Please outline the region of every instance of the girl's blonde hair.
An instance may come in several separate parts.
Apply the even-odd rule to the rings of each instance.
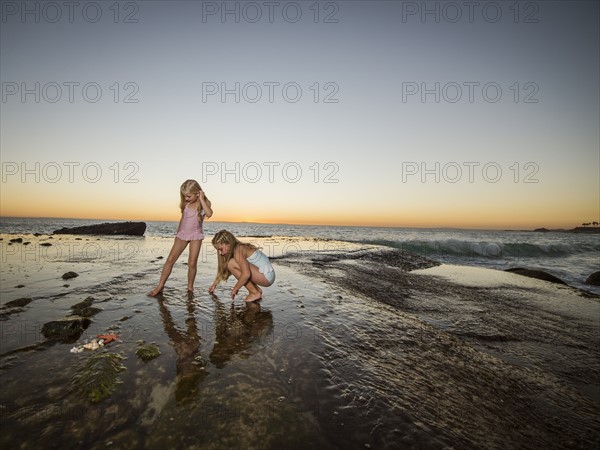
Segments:
[[[215,246],[219,244],[227,244],[229,248],[228,252],[224,255],[217,253],[218,266],[217,271],[216,282],[227,281],[231,274],[228,268],[228,262],[233,256],[235,250],[238,245],[245,245],[256,250],[257,247],[252,244],[240,242],[231,232],[225,230],[221,230],[215,234],[212,240],[212,245]]]
[[[186,193],[190,194],[194,194],[199,192],[202,190],[198,182],[192,179],[188,179],[181,185],[180,190],[180,209],[183,214],[186,205],[185,196]],[[202,221],[202,206],[200,203],[198,206],[198,221]],[[210,205],[211,203],[209,199],[205,196],[206,202]]]

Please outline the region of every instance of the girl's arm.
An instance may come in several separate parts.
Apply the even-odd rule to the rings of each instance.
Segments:
[[[179,233],[182,223],[183,219],[183,212],[182,214],[178,225],[177,232],[175,233]]]
[[[204,191],[201,190],[199,194],[199,199],[200,201],[205,214],[205,218],[207,219],[211,217],[213,215],[213,211],[211,207],[211,202],[207,199],[205,197]]]
[[[217,286],[219,283],[218,276],[217,276],[212,284],[209,288],[208,292],[212,294],[215,290]]]
[[[245,245],[238,245],[234,253],[234,257],[240,268],[241,272],[240,277],[237,282],[232,289],[231,295],[232,301],[238,292],[240,288],[246,284],[251,278],[251,272],[250,265],[247,260],[246,255],[247,250]]]

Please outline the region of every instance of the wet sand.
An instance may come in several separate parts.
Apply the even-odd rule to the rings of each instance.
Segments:
[[[186,251],[159,299],[145,296],[155,285],[172,240],[158,238],[22,237],[31,244],[7,244],[11,237],[3,234],[1,304],[24,296],[33,299],[27,306],[2,310],[0,350],[0,444],[9,448],[83,447],[88,448],[277,448],[491,448],[591,448],[600,443],[599,349],[600,309],[598,297],[583,296],[574,289],[492,270],[441,265],[400,251],[328,241],[276,238],[250,239],[272,257],[277,273],[276,285],[266,289],[260,305],[228,300],[233,281],[218,288],[215,297],[207,293],[215,272],[215,251],[202,249],[194,296],[186,294]],[[86,360],[98,353],[117,353],[125,358],[114,393],[97,404],[83,398],[73,382]],[[44,323],[69,316],[71,306],[90,296],[100,311],[76,342],[48,342],[40,332]],[[107,331],[119,333],[120,341],[95,352],[70,353],[70,348]],[[155,343],[162,354],[145,363],[135,353],[142,343]],[[65,281],[60,276],[70,270],[80,276]]]

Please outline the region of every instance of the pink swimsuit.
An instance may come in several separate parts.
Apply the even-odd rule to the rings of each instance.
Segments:
[[[198,240],[203,240],[204,236],[202,224],[203,220],[199,222],[197,217],[198,211],[195,209],[184,207],[183,216],[180,227],[176,235],[180,239],[185,241]],[[202,220],[204,215],[204,211],[202,211]]]

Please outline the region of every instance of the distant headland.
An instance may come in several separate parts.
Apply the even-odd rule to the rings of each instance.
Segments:
[[[592,234],[596,233],[600,234],[600,227],[596,225],[592,226],[586,226],[580,226],[570,229],[557,229],[537,228],[532,231],[537,232],[556,232],[577,233],[581,233]]]

